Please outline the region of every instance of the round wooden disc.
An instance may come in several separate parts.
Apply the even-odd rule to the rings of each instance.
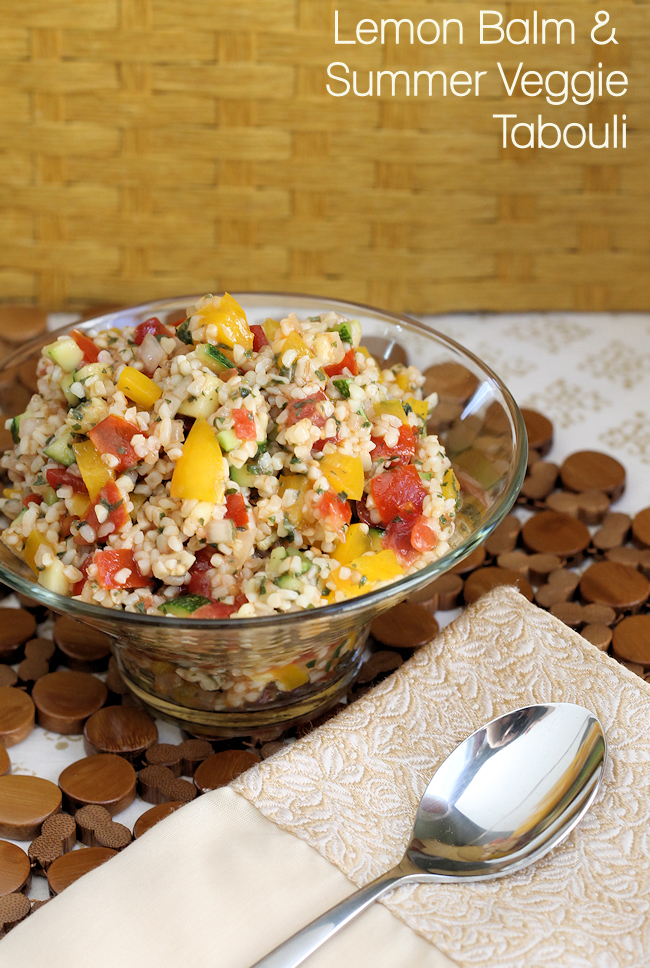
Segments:
[[[10,665],[0,665],[0,686],[15,686],[18,680],[18,676],[15,670]]]
[[[31,357],[22,363],[19,367],[19,378],[24,387],[33,394],[38,392],[37,371],[38,357]]]
[[[0,608],[0,661],[7,662],[12,662],[24,643],[29,639],[33,637],[36,629],[36,618],[30,613],[23,609],[5,608]]]
[[[361,684],[376,683],[400,667],[403,663],[402,657],[398,652],[386,650],[381,650],[372,654],[369,659],[364,662],[357,677],[357,683]]]
[[[26,657],[40,660],[48,662],[53,658],[55,651],[55,644],[51,639],[35,638],[26,642],[24,649]]]
[[[0,743],[6,747],[11,747],[25,739],[31,732],[34,726],[35,718],[34,704],[29,695],[19,689],[3,685],[0,689]]]
[[[451,569],[451,572],[464,576],[468,574],[475,569],[483,565],[486,557],[485,545],[478,545],[470,554]]]
[[[483,567],[473,572],[466,580],[464,590],[465,604],[473,604],[484,594],[496,587],[502,585],[515,585],[519,590],[529,601],[533,601],[533,590],[528,580],[518,573],[514,571],[497,567]]]
[[[109,706],[99,710],[87,720],[84,729],[84,748],[89,755],[97,753],[114,753],[124,756],[131,762],[140,757],[142,753],[158,739],[158,730],[152,718],[142,708],[127,706]]]
[[[522,539],[527,550],[536,553],[553,554],[563,559],[572,558],[579,555],[590,545],[590,534],[586,525],[577,519],[563,513],[549,510],[543,510],[533,515],[524,525],[522,529]]]
[[[632,522],[632,536],[635,544],[641,548],[650,548],[650,507],[644,509],[637,513]]]
[[[201,794],[224,786],[261,761],[259,755],[251,751],[239,750],[226,750],[211,755],[198,766],[194,774],[194,783]]]
[[[449,361],[428,367],[423,372],[425,379],[423,390],[424,396],[436,392],[440,400],[452,400],[462,403],[466,402],[474,393],[479,383],[478,379],[471,371],[461,364],[453,361]]]
[[[30,878],[30,864],[28,856],[20,847],[5,840],[0,840],[0,896],[19,891],[23,889]]]
[[[536,450],[542,457],[548,452],[552,444],[553,436],[553,425],[550,420],[540,413],[530,409],[522,408],[521,412],[526,428],[528,440],[528,445],[531,450]]]
[[[0,776],[10,773],[11,769],[11,763],[9,755],[5,747],[0,744]]]
[[[521,528],[521,524],[515,515],[510,514],[505,517],[488,537],[485,542],[485,549],[488,554],[495,557],[500,554],[513,551],[515,549]]]
[[[613,655],[621,661],[626,661],[640,664],[646,667],[650,667],[650,615],[646,614],[627,616],[614,628],[613,637]]]
[[[46,330],[47,322],[47,312],[41,307],[20,305],[1,305],[0,310],[0,337],[8,342],[16,344],[23,343],[38,336]]]
[[[170,802],[157,804],[139,817],[134,826],[133,833],[135,839],[139,838],[149,829],[184,805],[184,801],[174,801]]]
[[[0,775],[0,836],[13,840],[32,840],[39,834],[41,826],[45,819],[61,809],[62,797],[59,787],[47,780],[29,775],[17,774]]]
[[[119,813],[133,802],[136,792],[136,774],[132,765],[120,755],[103,753],[77,761],[66,768],[59,777],[59,785],[71,808],[75,810],[85,805],[102,805],[113,815]]]
[[[580,593],[585,602],[608,605],[618,612],[626,610],[637,610],[650,596],[650,584],[645,576],[635,569],[625,565],[609,561],[602,561],[591,565],[584,573],[580,581]]]
[[[18,892],[5,895],[0,898],[0,939],[13,927],[25,918],[33,908],[25,894]],[[33,902],[34,905],[46,902]]]
[[[65,664],[71,669],[79,671],[91,671],[107,667],[108,661],[111,654],[111,640],[109,636],[94,628],[64,615],[57,618],[54,627],[53,635],[55,643],[65,658]]]
[[[606,652],[612,641],[612,629],[602,623],[589,623],[581,630],[581,635],[600,650]]]
[[[35,684],[32,691],[32,697],[37,710],[39,725],[51,731],[66,734],[75,734],[82,733],[85,720],[104,705],[108,692],[106,687],[97,677],[81,672],[60,670],[43,676]]]
[[[560,472],[563,486],[569,490],[578,492],[597,489],[604,492],[611,496],[614,500],[622,494],[625,486],[625,468],[618,461],[606,454],[596,451],[580,451],[569,456],[562,465]]]
[[[384,645],[400,649],[415,650],[428,643],[438,634],[439,626],[432,614],[424,606],[406,602],[402,602],[387,611],[374,620],[371,625],[371,634]]]
[[[459,575],[452,572],[447,572],[436,579],[428,585],[410,595],[408,601],[414,604],[424,604],[430,611],[447,610],[456,607],[464,585],[463,579]]]
[[[53,862],[48,869],[47,877],[51,895],[57,895],[80,877],[99,866],[117,854],[116,850],[104,847],[88,847],[66,853]]]

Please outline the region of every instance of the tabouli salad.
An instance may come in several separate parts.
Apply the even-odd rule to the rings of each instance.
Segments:
[[[427,416],[436,396],[422,399],[423,376],[416,367],[399,365],[383,370],[364,346],[360,322],[331,312],[300,320],[294,315],[250,326],[243,308],[228,293],[206,296],[187,309],[186,318],[174,326],[152,317],[136,327],[107,329],[93,335],[77,330],[44,347],[38,366],[38,390],[23,413],[9,422],[15,446],[1,460],[10,480],[0,506],[10,523],[1,534],[5,545],[31,568],[40,584],[60,594],[105,607],[166,617],[243,618],[323,606],[368,592],[427,565],[448,550],[458,501],[458,484],[438,438],[427,433]]]

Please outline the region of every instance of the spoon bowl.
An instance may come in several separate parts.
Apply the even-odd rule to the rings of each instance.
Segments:
[[[511,711],[487,723],[457,746],[438,768],[424,792],[416,816],[411,839],[401,862],[298,932],[257,963],[253,968],[295,968],[327,939],[382,894],[401,883],[478,881],[499,877],[530,865],[567,837],[594,800],[606,765],[606,739],[596,715],[572,703],[535,704]]]

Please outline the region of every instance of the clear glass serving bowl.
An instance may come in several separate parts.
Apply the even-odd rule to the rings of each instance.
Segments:
[[[281,727],[312,718],[333,705],[349,688],[358,672],[370,621],[450,569],[482,542],[511,508],[523,481],[527,456],[526,436],[521,414],[506,387],[484,363],[449,338],[412,319],[353,303],[305,295],[274,293],[232,293],[246,311],[250,323],[261,323],[268,317],[279,319],[294,311],[300,319],[330,310],[361,320],[364,344],[388,365],[405,359],[430,373],[425,392],[439,391],[440,401],[429,420],[429,432],[437,433],[445,446],[461,485],[462,502],[451,550],[433,564],[386,587],[338,604],[300,612],[245,619],[187,619],[126,613],[59,596],[39,585],[26,565],[0,543],[0,580],[56,612],[67,614],[109,634],[123,675],[134,696],[156,716],[175,722],[193,735],[221,738]],[[198,297],[188,296],[157,301],[101,316],[77,326],[93,334],[105,328],[133,326],[152,316],[176,322]],[[53,337],[52,333],[23,347],[0,366],[0,386],[8,387],[7,371],[36,356]],[[224,690],[215,687],[215,680],[224,682]],[[304,682],[305,666],[309,668],[309,680]]]

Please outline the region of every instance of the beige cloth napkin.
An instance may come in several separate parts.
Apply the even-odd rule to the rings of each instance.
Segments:
[[[596,712],[606,730],[610,757],[603,787],[595,804],[566,842],[530,868],[496,881],[471,885],[409,885],[388,894],[312,957],[308,968],[441,968],[489,966],[493,968],[626,968],[650,965],[650,687],[512,589],[497,589],[468,610],[397,673],[321,729],[238,779],[230,788],[203,797],[171,816],[102,868],[90,874],[11,932],[0,946],[0,963],[8,968],[44,962],[52,968],[128,968],[145,965],[167,968],[185,963],[245,968],[308,920],[400,859],[421,793],[439,761],[470,732],[499,713],[533,701],[575,701]]]

